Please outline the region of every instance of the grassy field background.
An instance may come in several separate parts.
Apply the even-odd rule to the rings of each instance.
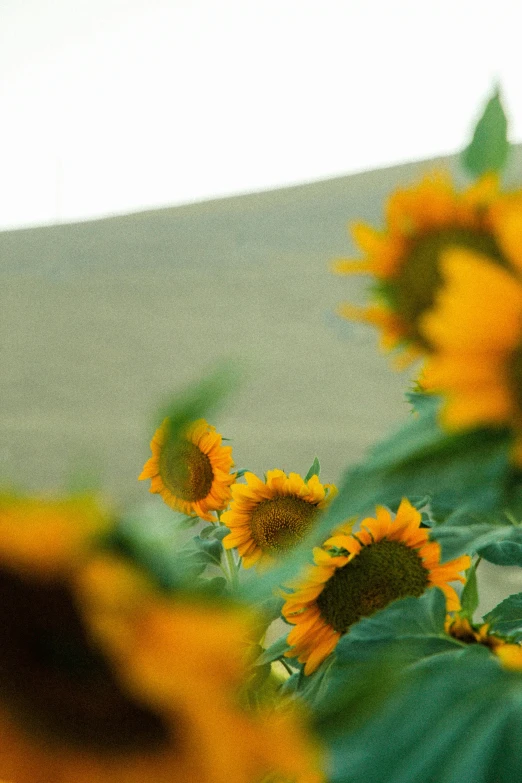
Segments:
[[[322,479],[336,483],[345,467],[361,458],[366,449],[409,414],[402,396],[409,378],[391,371],[388,359],[378,353],[375,331],[340,320],[334,312],[341,301],[362,301],[364,279],[333,276],[329,269],[331,259],[355,252],[346,229],[347,221],[361,218],[379,224],[386,195],[399,184],[407,184],[435,167],[434,161],[408,165],[279,190],[81,223],[0,233],[0,293],[2,372],[0,376],[0,474],[3,481],[36,490],[59,488],[88,461],[96,466],[103,488],[122,504],[134,503],[147,496],[147,486],[135,480],[147,456],[159,404],[213,367],[220,358],[239,358],[246,371],[242,387],[213,423],[232,441],[237,465],[257,472],[277,467],[304,474],[316,454],[322,462]],[[509,571],[515,586],[519,591],[518,572]],[[491,566],[493,591],[497,582]]]

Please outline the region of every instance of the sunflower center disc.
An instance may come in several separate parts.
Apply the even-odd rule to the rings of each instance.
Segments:
[[[195,502],[207,497],[210,491],[214,476],[209,457],[200,450],[195,444],[188,442],[170,444],[166,443],[160,457],[160,475],[165,485],[176,497],[189,502]]]
[[[13,714],[28,730],[57,744],[103,754],[154,752],[168,746],[169,730],[161,717],[123,691],[104,656],[92,645],[68,586],[59,582],[40,582],[23,578],[13,572],[0,568],[0,594],[6,598],[0,604],[0,685],[3,700]]]
[[[386,539],[365,547],[348,563],[333,574],[318,597],[317,604],[324,620],[339,633],[344,634],[351,625],[363,617],[367,617],[397,599],[409,596],[421,596],[428,584],[428,572],[424,567],[417,552],[401,542]]]
[[[296,544],[306,533],[310,528],[317,511],[317,506],[302,499],[290,496],[283,496],[263,501],[258,504],[251,517],[251,534],[256,544],[264,551],[281,551],[289,548]]]
[[[450,227],[423,236],[415,241],[399,271],[397,278],[393,281],[391,294],[394,300],[394,305],[411,329],[410,336],[425,345],[425,338],[419,333],[418,326],[419,318],[432,307],[439,289],[443,281],[440,269],[440,256],[443,251],[453,246],[479,252],[504,265],[505,261],[494,239],[490,234],[457,227]]]

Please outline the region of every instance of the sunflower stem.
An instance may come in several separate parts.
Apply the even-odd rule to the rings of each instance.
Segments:
[[[226,572],[227,571],[230,584],[233,591],[237,591],[239,586],[238,571],[239,565],[236,561],[232,550],[226,549],[223,545],[223,551],[225,555],[225,559],[227,566]],[[225,526],[221,521],[221,514],[218,510],[217,514],[218,518],[218,524]]]

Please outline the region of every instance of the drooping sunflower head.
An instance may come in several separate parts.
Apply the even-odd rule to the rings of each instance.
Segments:
[[[522,645],[510,642],[497,634],[491,633],[489,623],[477,624],[473,623],[466,617],[455,615],[447,617],[446,624],[446,632],[454,638],[466,644],[479,644],[487,648],[498,657],[506,668],[522,672]]]
[[[267,471],[265,482],[249,472],[245,473],[246,484],[235,484],[232,488],[232,503],[229,510],[223,514],[222,520],[232,531],[222,541],[227,549],[236,548],[242,559],[243,567],[248,568],[259,562],[269,564],[280,554],[296,545],[311,529],[320,510],[325,507],[335,492],[335,488],[321,483],[316,475],[305,481],[296,473],[287,474],[280,469]]]
[[[461,573],[470,563],[466,556],[441,564],[439,544],[429,541],[428,530],[420,527],[421,514],[404,498],[395,517],[385,507],[378,507],[376,517],[364,519],[358,532],[338,533],[327,540],[322,547],[314,550],[315,566],[311,566],[306,576],[296,584],[293,594],[288,596],[282,611],[286,620],[295,626],[287,638],[292,648],[287,654],[305,664],[305,674],[311,674],[333,650],[341,637],[358,621],[389,605],[392,601],[409,596],[419,596],[430,586],[439,586],[446,595],[448,611],[457,610],[460,605],[457,594],[449,582],[456,580],[464,581]]]
[[[520,208],[520,193],[500,194],[498,188],[498,180],[493,174],[483,177],[466,190],[457,192],[447,174],[438,172],[409,188],[396,190],[389,198],[386,213],[386,229],[378,231],[366,224],[356,224],[353,228],[354,239],[365,254],[363,259],[338,261],[334,268],[341,274],[366,273],[374,277],[373,300],[369,306],[361,309],[347,304],[341,311],[347,318],[369,322],[382,330],[382,346],[386,349],[406,346],[412,359],[431,350],[430,340],[419,327],[420,320],[431,308],[443,282],[440,260],[445,249],[456,247],[484,254],[503,267],[518,260],[509,254],[516,243],[511,237],[515,230],[513,214]]]
[[[185,431],[182,437],[173,437],[169,419],[165,419],[154,435],[151,442],[152,456],[146,463],[138,479],[151,479],[150,492],[160,494],[166,504],[172,508],[190,516],[197,516],[208,521],[216,521],[215,512],[224,509],[228,504],[231,496],[230,487],[235,479],[235,474],[230,472],[234,465],[231,447],[222,445],[222,436],[203,419],[193,422]]]
[[[423,383],[426,388],[443,395],[445,402],[442,412],[442,423],[450,429],[456,430],[472,426],[512,426],[516,436],[516,458],[522,458],[522,323],[522,282],[516,275],[494,263],[489,257],[467,251],[454,249],[445,252],[441,262],[445,283],[438,296],[433,310],[422,319],[421,328],[433,346],[433,351],[424,368]]]
[[[130,783],[147,780],[164,783],[181,780],[191,783],[248,783],[274,771],[295,781],[320,782],[316,751],[295,711],[280,716],[265,711],[254,715],[241,707],[237,698],[239,686],[247,676],[246,650],[256,625],[244,609],[183,595],[167,598],[127,561],[89,548],[87,535],[80,548],[75,525],[81,523],[81,512],[71,504],[71,527],[64,524],[66,502],[54,504],[61,518],[53,526],[53,510],[46,504],[50,545],[37,548],[23,530],[21,542],[0,551],[0,777],[20,783],[57,780],[67,783]],[[0,517],[2,531],[14,527],[10,535],[14,541],[22,516]],[[36,510],[37,501],[26,502],[37,521],[35,532],[45,539],[46,529]],[[69,540],[55,547],[56,528]],[[295,736],[297,745],[286,743],[287,735]],[[93,527],[87,510],[86,530]],[[237,746],[238,735],[245,739],[245,745]]]

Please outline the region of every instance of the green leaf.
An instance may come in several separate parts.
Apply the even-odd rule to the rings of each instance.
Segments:
[[[478,606],[479,601],[476,571],[477,567],[480,562],[480,558],[476,558],[478,559],[471,565],[466,574],[467,578],[460,598],[461,602],[461,613],[471,621]]]
[[[209,419],[223,402],[237,386],[239,381],[239,373],[235,365],[228,363],[222,365],[212,373],[196,383],[190,385],[180,392],[164,406],[158,417],[159,422],[167,418],[169,422],[169,438],[174,439],[181,438],[187,426],[194,421],[201,418]]]
[[[502,104],[498,87],[488,102],[475,128],[472,140],[468,147],[461,153],[461,161],[463,166],[472,176],[477,177],[488,172],[499,172],[505,167],[510,147],[507,136],[507,119]]]
[[[370,617],[360,620],[340,639],[333,654],[326,659],[318,670],[310,676],[305,676],[297,691],[319,713],[330,713],[333,704],[340,698],[344,709],[347,700],[354,696],[352,689],[366,688],[362,682],[382,668],[383,687],[387,688],[390,682],[407,666],[427,657],[462,650],[464,644],[446,634],[444,627],[446,616],[446,600],[439,588],[431,588],[419,598],[410,597],[398,600]],[[386,667],[393,669],[386,674]],[[374,692],[377,699],[380,693]],[[383,661],[387,664],[383,670]]]
[[[446,603],[444,595],[438,588],[430,588],[419,598],[409,597],[398,600],[373,615],[358,622],[338,642],[335,652],[335,656],[339,664],[371,659],[382,653],[385,646],[397,645],[408,659],[415,659],[462,646],[445,633]]]
[[[514,736],[519,739],[522,716],[522,675],[502,669],[498,660],[484,647],[476,645],[452,652],[432,656],[404,670],[388,692],[383,686],[383,699],[373,701],[372,711],[357,725],[357,713],[365,711],[364,699],[356,702],[347,683],[350,710],[340,701],[333,701],[331,714],[322,712],[317,723],[318,730],[328,749],[330,783],[416,783],[494,783],[501,780],[517,780],[513,771],[522,769],[522,744],[514,745]],[[503,759],[507,753],[512,773],[505,776],[498,771],[508,768]],[[513,725],[517,727],[518,733],[513,735]]]
[[[518,593],[510,596],[504,600],[499,604],[484,617],[485,622],[490,623],[492,632],[497,633],[502,636],[509,637],[518,642],[522,641],[522,593]]]
[[[221,542],[214,538],[206,538],[204,539],[199,536],[195,536],[192,540],[192,544],[195,548],[195,557],[202,563],[214,565],[220,565],[223,548]]]
[[[479,551],[482,557],[493,564],[505,566],[522,566],[522,531],[518,528],[511,531],[509,537],[504,540],[494,543],[483,548]]]
[[[288,645],[286,636],[282,636],[269,647],[256,659],[255,664],[256,666],[263,665],[270,663],[282,657],[286,651],[290,650],[290,646]]]
[[[512,525],[506,525],[490,523],[476,523],[453,525],[448,522],[431,529],[430,538],[438,541],[441,546],[441,562],[453,559],[463,554],[473,554],[479,552],[483,556],[484,548],[493,543],[504,540],[510,536],[514,529]],[[459,520],[463,519],[459,515]]]
[[[497,88],[487,103],[483,113],[476,125],[471,142],[462,153],[461,158],[462,166],[474,177],[479,177],[489,171],[502,171],[506,163],[510,147],[507,136],[507,120],[500,97],[500,92]]]
[[[236,472],[236,481],[245,475],[245,473],[250,472],[249,469],[241,469],[237,471]]]
[[[312,464],[305,477],[304,481],[307,482],[311,477],[315,475],[319,477],[320,473],[320,463],[318,457],[316,456]]]
[[[216,525],[214,524],[209,524],[200,530],[199,535],[201,539],[203,539],[212,538],[216,529]]]

